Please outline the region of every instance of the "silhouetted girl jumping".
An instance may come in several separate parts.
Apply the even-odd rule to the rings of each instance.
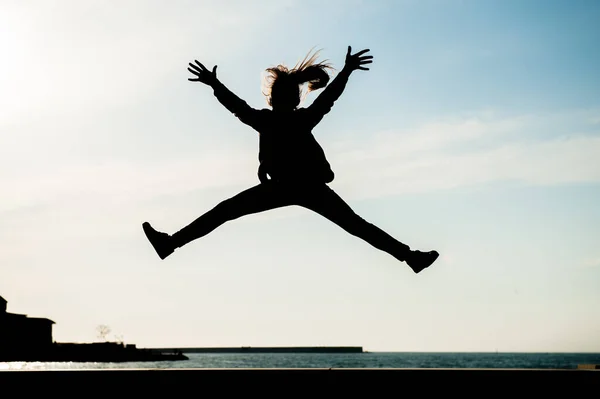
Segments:
[[[224,223],[243,216],[285,206],[296,205],[309,209],[323,216],[353,235],[405,262],[417,273],[432,264],[439,255],[436,251],[423,252],[411,249],[372,224],[365,221],[352,210],[327,184],[333,182],[334,174],[322,148],[313,137],[312,130],[330,110],[343,91],[351,73],[355,70],[369,70],[363,65],[372,63],[372,56],[366,55],[368,48],[352,55],[349,45],[343,68],[328,86],[329,76],[327,70],[332,67],[324,62],[316,62],[317,54],[307,57],[292,69],[279,65],[268,69],[268,85],[267,102],[272,109],[254,109],[224,86],[217,78],[215,65],[211,72],[200,62],[190,63],[188,70],[196,76],[187,80],[203,83],[211,87],[217,100],[239,119],[259,133],[259,184],[223,201],[188,225],[172,235],[157,231],[147,222],[143,222],[143,230],[160,258],[164,259],[180,247],[209,233]],[[302,93],[301,86],[308,82],[308,92],[326,87],[310,106],[298,109]]]

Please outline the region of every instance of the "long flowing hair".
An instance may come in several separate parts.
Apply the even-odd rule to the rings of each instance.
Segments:
[[[299,90],[298,104],[303,99],[305,95],[312,91],[320,89],[325,87],[329,81],[330,77],[328,71],[334,69],[327,60],[317,62],[320,50],[316,51],[311,55],[312,49],[305,57],[292,68],[288,68],[285,64],[281,64],[266,69],[266,76],[264,80],[265,86],[263,93],[267,98],[267,103],[272,106],[271,92],[275,84],[283,86],[295,85]],[[305,83],[309,83],[306,93],[303,93],[302,87]]]

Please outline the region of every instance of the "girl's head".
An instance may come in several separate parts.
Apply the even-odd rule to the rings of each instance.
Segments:
[[[293,68],[289,69],[284,65],[279,65],[267,69],[267,92],[263,94],[267,95],[267,103],[275,110],[294,110],[299,105],[303,95],[301,87],[304,83],[308,83],[308,92],[322,88],[326,86],[329,80],[327,69],[332,69],[330,65],[324,62],[315,63],[319,52],[315,52],[312,56],[307,55],[302,61]]]

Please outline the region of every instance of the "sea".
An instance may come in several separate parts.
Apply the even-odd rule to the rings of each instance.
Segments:
[[[242,354],[228,353],[186,353],[189,360],[171,361],[110,363],[58,362],[0,362],[0,370],[72,370],[117,369],[133,368],[137,369],[198,368],[223,369],[240,368],[281,368],[285,369],[298,368],[403,368],[407,369],[440,368],[446,369],[451,368],[520,369],[577,369],[579,365],[600,364],[600,353],[472,353],[436,352],[367,352],[363,353],[334,354],[318,353],[246,353]]]

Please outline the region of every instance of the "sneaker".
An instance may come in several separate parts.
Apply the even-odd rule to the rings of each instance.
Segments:
[[[144,222],[142,225],[145,234],[148,239],[161,259],[164,259],[168,256],[174,252],[174,248],[171,242],[171,238],[168,234],[156,231],[148,222]]]
[[[415,251],[411,251],[409,255],[406,260],[406,263],[412,268],[415,273],[419,273],[424,269],[428,267],[439,257],[439,253],[436,251],[422,252],[417,250]]]

